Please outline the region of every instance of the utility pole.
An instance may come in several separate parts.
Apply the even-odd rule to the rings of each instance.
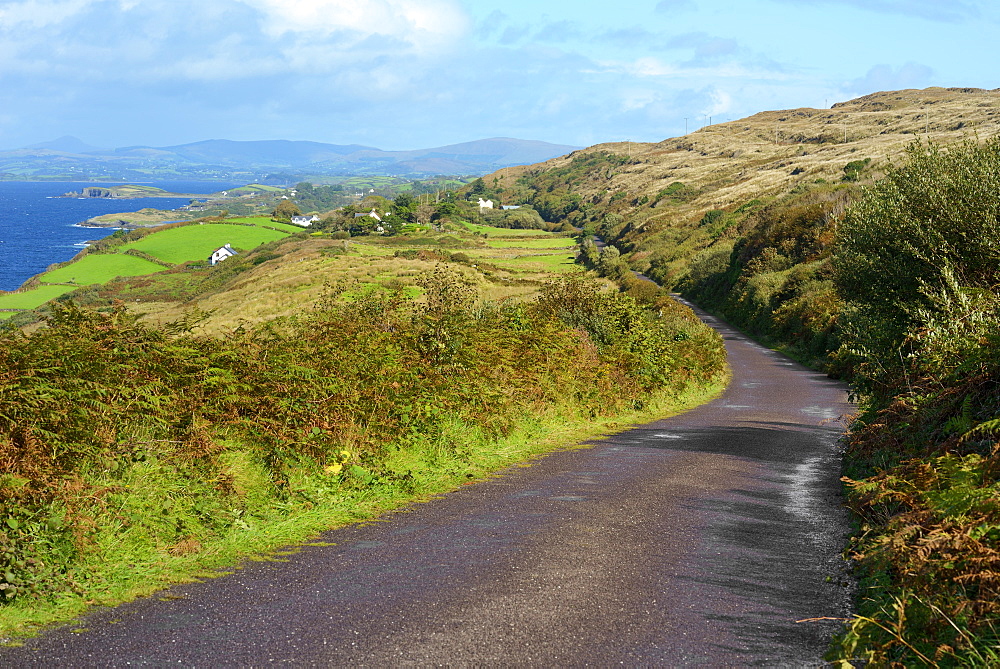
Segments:
[[[685,135],[688,134],[688,117],[685,117]]]

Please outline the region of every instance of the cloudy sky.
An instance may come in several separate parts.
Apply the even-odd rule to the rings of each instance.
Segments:
[[[169,145],[209,139],[289,139],[364,144],[390,150],[420,148],[499,136],[581,145],[617,140],[658,141],[701,126],[770,109],[821,107],[879,90],[941,86],[1000,87],[996,44],[1000,41],[1000,3],[991,0],[502,0],[0,0],[0,150],[72,135],[96,146]]]

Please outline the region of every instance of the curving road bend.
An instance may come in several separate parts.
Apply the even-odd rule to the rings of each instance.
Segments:
[[[258,666],[275,663],[310,666],[485,665],[818,666],[836,620],[797,621],[846,616],[849,596],[839,554],[848,525],[839,497],[838,418],[850,410],[844,386],[755,344],[721,322],[703,316],[723,333],[734,373],[731,386],[718,400],[681,415],[634,428],[582,450],[561,452],[377,522],[328,532],[322,539],[337,545],[309,547],[281,562],[251,562],[231,576],[172,588],[167,595],[96,612],[16,648],[0,648],[0,666]]]

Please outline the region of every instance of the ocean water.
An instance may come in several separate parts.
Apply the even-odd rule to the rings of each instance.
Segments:
[[[191,198],[145,198],[122,200],[63,198],[57,197],[71,191],[78,191],[86,185],[112,186],[121,184],[60,182],[0,182],[0,290],[14,290],[30,277],[43,271],[52,264],[69,260],[90,241],[100,239],[113,233],[114,229],[79,227],[80,223],[96,215],[137,211],[143,208],[172,209],[188,204]],[[197,181],[162,181],[146,184],[172,192],[208,194],[235,187],[241,184]]]

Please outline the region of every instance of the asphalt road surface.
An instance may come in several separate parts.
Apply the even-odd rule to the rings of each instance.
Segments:
[[[167,594],[100,611],[16,648],[0,649],[0,666],[261,666],[271,664],[338,666],[452,665],[595,666],[818,666],[836,621],[847,614],[848,590],[839,554],[848,523],[839,498],[837,440],[843,427],[837,418],[849,411],[845,387],[749,341],[708,317],[724,334],[735,377],[723,397],[688,413],[635,428],[583,450],[561,452],[373,523],[329,532],[322,538],[336,546],[307,547],[284,562],[252,562],[230,576],[172,588]]]

